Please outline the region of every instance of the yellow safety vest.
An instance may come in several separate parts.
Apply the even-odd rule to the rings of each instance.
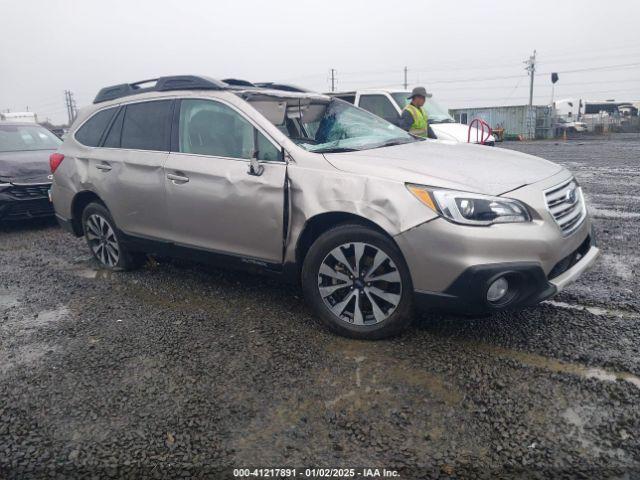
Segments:
[[[415,107],[413,104],[410,103],[405,106],[404,110],[408,110],[413,119],[413,123],[410,128],[409,131],[411,134],[422,137],[427,138],[428,130],[428,118],[426,113],[423,109]]]

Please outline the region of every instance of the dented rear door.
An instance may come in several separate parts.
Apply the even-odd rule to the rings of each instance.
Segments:
[[[169,153],[169,140],[173,100],[160,100],[133,102],[122,107],[118,113],[105,137],[102,147],[93,149],[80,159],[87,166],[78,172],[86,171],[87,182],[86,189],[96,192],[106,204],[119,228],[127,234],[148,238],[164,238],[167,228],[167,213],[165,209],[164,163]]]

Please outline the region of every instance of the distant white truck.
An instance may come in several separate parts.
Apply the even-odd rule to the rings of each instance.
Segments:
[[[327,94],[346,101],[377,115],[394,124],[398,124],[401,113],[406,105],[410,92],[403,90],[379,89],[364,89],[362,90]],[[482,137],[482,131],[474,126],[470,127],[455,121],[448,112],[448,110],[442,107],[430,96],[426,100],[423,109],[427,112],[429,125],[436,137],[440,140],[449,140],[460,142],[481,143]],[[496,140],[491,134],[483,144],[493,146]],[[485,130],[485,138],[488,132]]]
[[[0,112],[0,121],[5,121],[31,123],[37,123],[37,116],[34,112],[30,112]]]

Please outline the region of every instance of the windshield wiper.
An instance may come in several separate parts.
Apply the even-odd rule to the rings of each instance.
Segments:
[[[348,152],[359,151],[359,149],[343,147],[328,147],[328,148],[312,150],[309,150],[314,153],[337,153]]]

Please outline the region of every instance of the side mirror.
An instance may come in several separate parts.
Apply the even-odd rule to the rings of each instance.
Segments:
[[[264,166],[260,164],[257,158],[259,153],[258,149],[254,151],[250,159],[249,174],[255,176],[261,176],[264,172]]]
[[[251,156],[250,160],[250,164],[248,174],[255,176],[261,176],[264,171],[264,166],[261,165],[258,160],[259,153],[258,146],[258,130],[255,128],[253,128],[253,141],[254,149]]]

